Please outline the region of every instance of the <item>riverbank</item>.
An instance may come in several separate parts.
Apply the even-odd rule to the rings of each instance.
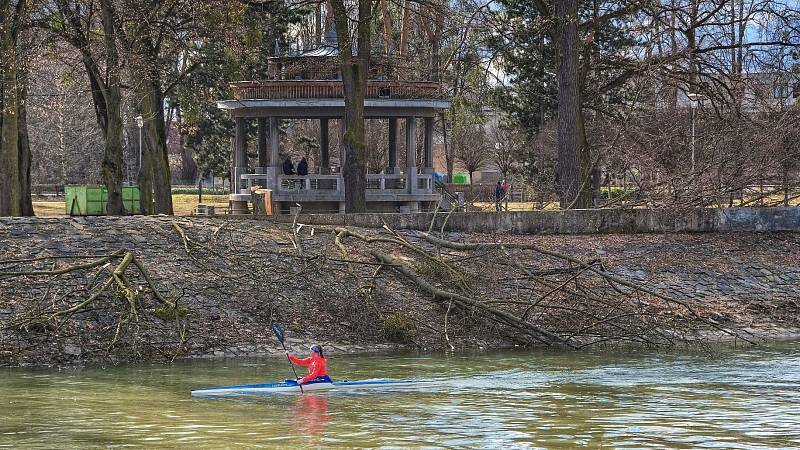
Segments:
[[[786,338],[800,328],[800,233],[655,234],[633,235],[548,236],[445,233],[450,242],[503,242],[503,247],[464,249],[437,247],[411,231],[378,235],[378,230],[352,229],[354,235],[336,240],[331,226],[299,226],[258,221],[157,217],[95,218],[0,218],[0,365],[67,365],[159,360],[190,357],[263,355],[282,352],[270,330],[271,321],[280,321],[288,331],[288,345],[297,351],[313,341],[327,346],[334,352],[382,350],[404,347],[433,349],[460,348],[497,348],[518,345],[556,345],[568,337],[567,345],[659,345],[702,339],[735,339],[728,331],[748,340]],[[537,336],[492,316],[490,309],[500,307],[546,334]],[[432,296],[421,280],[436,288],[482,304],[471,307]],[[116,283],[111,272],[121,267],[129,253],[128,263],[121,272],[130,292]],[[417,281],[394,272],[404,265],[413,268]],[[393,255],[394,263],[382,266],[374,255]],[[97,294],[92,302],[74,311],[68,310]],[[568,286],[548,295],[552,284]],[[357,235],[386,240],[367,243]],[[573,262],[525,246],[572,258]],[[642,287],[634,291],[619,281]],[[399,246],[386,238],[407,242]],[[614,282],[597,273],[613,275]]]

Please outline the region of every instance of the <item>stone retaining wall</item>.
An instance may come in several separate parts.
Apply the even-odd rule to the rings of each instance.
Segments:
[[[695,232],[749,232],[800,231],[800,207],[782,208],[701,208],[679,209],[601,209],[554,211],[519,211],[498,213],[486,212],[454,213],[449,216],[445,213],[335,214],[314,214],[302,215],[298,222],[311,225],[335,225],[380,228],[385,224],[395,229],[428,230],[433,220],[435,230],[440,230],[445,224],[445,230],[482,233],[509,232],[519,234],[579,234],[612,233]],[[294,219],[291,215],[274,216],[274,220],[290,222]],[[268,216],[241,216],[252,219],[264,219]]]

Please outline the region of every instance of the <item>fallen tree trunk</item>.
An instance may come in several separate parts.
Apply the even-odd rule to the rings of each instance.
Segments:
[[[484,313],[488,313],[494,320],[507,324],[532,337],[539,342],[548,345],[556,344],[572,348],[576,347],[558,336],[523,320],[505,311],[492,307],[481,302],[456,293],[445,291],[437,288],[419,276],[409,267],[400,261],[385,254],[375,251],[370,251],[371,255],[380,262],[403,275],[407,279],[411,281],[438,301],[443,303],[452,301],[466,308],[474,308]]]
[[[567,261],[604,278],[611,283],[621,285],[633,289],[629,294],[640,292],[653,296],[667,302],[676,304],[684,308],[698,320],[732,337],[754,344],[754,342],[699,315],[692,306],[685,302],[649,289],[640,283],[631,282],[609,273],[602,269],[573,257],[543,248],[534,244],[504,243],[460,243],[438,238],[428,233],[416,232],[414,234],[437,246],[459,250],[511,249],[530,250],[549,256]]]

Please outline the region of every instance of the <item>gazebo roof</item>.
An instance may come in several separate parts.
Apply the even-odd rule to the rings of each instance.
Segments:
[[[294,55],[287,55],[268,57],[268,60],[279,62],[284,62],[306,58],[320,58],[335,57],[339,55],[338,37],[337,39],[335,27],[325,33],[323,41],[321,46],[315,49],[308,50]]]

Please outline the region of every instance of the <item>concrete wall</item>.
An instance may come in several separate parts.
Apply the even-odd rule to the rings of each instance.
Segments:
[[[567,234],[679,232],[800,231],[800,207],[788,208],[731,208],[721,209],[703,208],[677,209],[612,209],[549,211],[452,213],[448,218],[447,213],[434,213],[390,214],[317,214],[302,215],[298,222],[314,225],[342,225],[378,228],[386,224],[395,229],[427,230],[434,219],[434,229],[440,230],[446,220],[446,230],[469,232],[509,232],[521,234]],[[292,222],[292,216],[275,216],[275,221]]]

